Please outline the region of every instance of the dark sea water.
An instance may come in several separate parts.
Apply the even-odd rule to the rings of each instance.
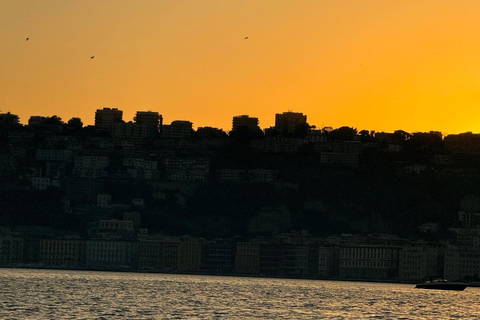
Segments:
[[[373,283],[226,277],[152,274],[15,269],[0,269],[0,319],[208,319],[480,319],[480,288],[471,288],[458,292],[414,289],[414,285]]]

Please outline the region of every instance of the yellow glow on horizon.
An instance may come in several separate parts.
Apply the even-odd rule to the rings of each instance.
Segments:
[[[124,111],[124,120],[130,121],[137,110],[160,111],[166,124],[178,119],[193,121],[195,127],[212,126],[230,130],[232,116],[243,114],[259,117],[261,128],[273,126],[275,114],[289,110],[305,113],[311,125],[339,127],[344,125],[378,131],[425,131],[434,130],[451,133],[470,131],[478,132],[480,111],[480,45],[477,38],[480,33],[480,2],[471,0],[453,2],[445,0],[364,1],[346,0],[204,0],[138,0],[71,0],[5,0],[0,3],[0,111],[18,114],[24,124],[31,115],[58,115],[65,121],[75,116],[81,117],[84,123],[92,124],[96,108],[115,107]]]

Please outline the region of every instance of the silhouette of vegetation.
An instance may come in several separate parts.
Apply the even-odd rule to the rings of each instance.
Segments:
[[[82,129],[83,125],[83,123],[80,118],[76,117],[72,117],[67,123],[67,128],[69,128],[73,130],[78,130]]]
[[[61,118],[55,115],[54,115],[50,117],[46,117],[44,121],[43,120],[43,124],[50,125],[63,125],[64,123]]]
[[[345,141],[352,141],[354,140],[357,133],[357,129],[345,126],[344,126],[337,129],[335,129],[328,133],[328,138],[332,140]]]

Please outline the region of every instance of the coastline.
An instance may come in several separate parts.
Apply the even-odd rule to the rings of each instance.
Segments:
[[[19,269],[42,270],[80,271],[99,272],[112,272],[131,273],[154,274],[179,275],[211,276],[226,277],[258,278],[273,279],[311,280],[328,281],[357,282],[374,283],[409,284],[414,285],[418,282],[408,281],[401,281],[393,279],[389,280],[367,279],[334,278],[322,277],[292,276],[270,275],[241,274],[231,273],[227,273],[191,272],[186,273],[178,272],[171,272],[155,270],[130,269],[122,268],[101,268],[67,267],[41,266],[30,266],[20,265],[18,266],[0,266],[0,269]],[[480,282],[467,282],[469,287],[480,287]]]

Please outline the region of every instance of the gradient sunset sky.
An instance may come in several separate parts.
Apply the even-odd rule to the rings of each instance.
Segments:
[[[289,110],[306,114],[310,125],[339,127],[345,125],[363,129],[391,132],[400,128],[409,132],[436,130],[446,133],[479,132],[480,120],[480,1],[406,0],[115,0],[0,0],[0,111],[18,114],[22,123],[26,123],[31,115],[60,116],[64,121],[79,116],[85,124],[93,124],[95,109],[113,106],[124,111],[124,121],[131,121],[136,110],[159,111],[167,124],[174,120],[191,120],[195,127],[214,126],[230,131],[232,116],[245,114],[258,117],[262,128],[274,125],[274,115]]]

